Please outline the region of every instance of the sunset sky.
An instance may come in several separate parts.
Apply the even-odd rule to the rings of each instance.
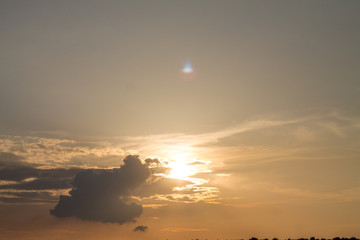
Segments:
[[[161,240],[261,238],[340,237],[360,237],[360,1],[345,0],[291,1],[180,0],[106,1],[78,0],[40,1],[0,0],[0,240]]]

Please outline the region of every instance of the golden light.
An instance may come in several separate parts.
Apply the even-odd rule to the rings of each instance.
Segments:
[[[188,154],[178,154],[171,157],[173,158],[169,160],[168,166],[171,170],[168,176],[166,177],[173,178],[184,180],[197,173],[197,171],[196,166],[190,165],[189,164],[189,159],[187,155]]]
[[[169,201],[178,202],[180,198],[182,202],[192,202],[203,201],[212,202],[216,202],[218,194],[218,190],[216,187],[208,186],[209,179],[206,177],[207,173],[211,173],[210,167],[211,161],[208,160],[198,159],[198,156],[202,156],[189,144],[183,143],[174,144],[170,145],[166,145],[160,149],[161,155],[157,157],[153,156],[150,158],[158,158],[162,166],[169,170],[165,172],[157,173],[156,175],[161,177],[182,180],[186,180],[185,184],[179,182],[179,186],[173,186],[173,194],[159,195],[156,197],[161,198],[165,201]],[[167,196],[171,196],[172,200],[168,200]],[[187,200],[184,200],[185,196]]]
[[[168,167],[172,169],[167,177],[171,178],[182,179],[180,180],[185,180],[191,176],[197,173],[196,167],[194,166],[189,165],[185,162],[177,160],[178,161],[170,161]]]
[[[203,172],[208,172],[207,165],[205,164],[200,164],[199,165],[200,161],[192,157],[189,154],[183,153],[180,154],[177,154],[172,157],[168,162],[168,167],[171,169],[169,174],[167,176],[168,178],[172,178],[184,180],[188,180],[194,182],[199,182],[194,180],[201,180],[192,178],[192,176],[198,173]]]
[[[209,168],[210,161],[200,160],[197,157],[197,153],[195,149],[189,143],[183,142],[179,142],[175,143],[173,141],[171,145],[166,145],[159,150],[160,157],[156,157],[170,170],[165,174],[157,174],[163,176],[163,177],[189,181],[195,184],[203,184],[205,180],[200,178],[195,174],[201,173],[210,172]]]

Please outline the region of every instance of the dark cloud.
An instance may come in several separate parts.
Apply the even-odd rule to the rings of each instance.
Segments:
[[[165,178],[157,176],[158,173],[164,174],[170,170],[157,159],[145,159],[145,164],[140,165],[146,169],[148,178],[146,182],[142,184],[128,182],[128,178],[135,180],[139,178],[136,171],[130,176],[126,176],[129,167],[134,161],[128,160],[136,157],[128,157],[124,160],[128,163],[123,166],[121,171],[117,168],[111,170],[99,169],[90,169],[86,170],[79,168],[72,168],[68,169],[64,168],[44,169],[38,168],[39,166],[29,164],[23,161],[23,158],[11,153],[0,153],[0,180],[11,181],[10,183],[0,185],[0,189],[15,190],[19,191],[24,190],[54,190],[74,188],[72,192],[84,191],[86,185],[80,181],[86,181],[86,184],[94,188],[98,185],[107,183],[112,186],[117,181],[117,186],[119,192],[122,197],[126,187],[130,189],[133,196],[146,197],[158,194],[172,194],[174,187],[184,186],[191,183],[188,181]],[[108,192],[101,195],[109,196]],[[133,187],[136,185],[141,185],[141,187]],[[99,192],[96,188],[94,192]],[[61,198],[66,200],[66,196]],[[104,187],[102,190],[109,189]],[[22,201],[20,198],[16,200]]]
[[[38,175],[39,178],[51,178],[56,179],[71,178],[73,179],[76,174],[83,169],[77,168],[68,168],[70,169],[64,168],[55,168],[53,169],[37,169],[39,170]]]
[[[56,187],[49,187],[51,186],[46,187],[46,181],[54,183],[57,182],[65,182],[70,183],[76,174],[83,169],[77,168],[73,168],[67,169],[63,168],[51,169],[40,169],[29,166],[19,166],[15,167],[8,167],[0,168],[0,180],[16,181],[19,183],[8,185],[9,187],[14,186],[14,189],[21,189],[20,185],[27,186],[34,184],[41,185],[41,183],[45,183],[44,188],[40,186],[32,189],[62,189],[69,188],[69,184],[66,186],[61,187],[57,185]],[[31,178],[35,178],[30,181],[22,181]],[[31,187],[26,189],[31,190]]]
[[[44,192],[34,192],[33,190],[54,190],[71,188],[71,184],[76,174],[83,169],[76,168],[64,169],[66,168],[44,169],[37,168],[37,165],[33,165],[29,163],[24,162],[25,159],[12,153],[0,152],[0,180],[7,181],[11,181],[6,184],[1,184],[0,189],[5,190],[17,190],[10,192],[0,191],[0,201],[8,203],[20,203],[43,202],[54,202],[54,196]],[[29,190],[33,191],[29,192]]]
[[[23,162],[23,158],[14,154],[5,152],[0,152],[0,180],[16,181],[20,181],[34,176],[36,175],[36,169],[29,164],[25,162]]]
[[[124,163],[120,168],[116,168],[109,170],[96,170],[92,169],[79,172],[76,176],[73,183],[73,189],[69,192],[70,196],[61,195],[58,203],[54,209],[50,210],[50,214],[59,217],[76,217],[85,220],[117,223],[122,224],[128,222],[134,222],[136,218],[142,214],[143,209],[141,205],[130,198],[132,192],[145,183],[150,175],[150,170],[146,164],[142,164],[138,156],[129,155],[124,159]]]
[[[4,152],[0,152],[0,167],[5,166],[9,166],[18,165],[22,163],[23,157],[18,156],[12,153]]]
[[[0,167],[0,180],[17,181],[21,181],[27,179],[27,178],[36,177],[38,176],[38,169],[34,168],[30,166],[24,166],[21,165],[17,166],[12,166]]]
[[[37,165],[27,163],[23,161],[24,158],[11,153],[4,152],[0,152],[0,180],[10,181],[14,181],[18,183],[4,185],[0,185],[0,189],[21,189],[28,190],[51,189],[65,189],[70,187],[70,184],[74,177],[81,169],[79,168],[72,168],[68,169],[64,168],[47,169],[43,169],[37,168]],[[28,179],[32,179],[29,181],[23,181]]]
[[[54,178],[42,178],[38,179],[35,179],[30,181],[26,181],[14,184],[0,185],[0,189],[7,189],[26,190],[41,190],[62,189],[67,189],[71,187],[71,178],[58,179]]]
[[[160,165],[161,164],[160,160],[156,158],[152,159],[151,158],[147,158],[146,160],[145,158],[145,163],[149,165]]]
[[[85,220],[122,223],[128,222],[132,222],[142,214],[143,208],[138,200],[134,200],[133,196],[142,198],[156,196],[157,194],[166,195],[174,193],[174,188],[192,184],[188,181],[161,177],[157,174],[166,174],[169,170],[164,163],[160,162],[159,159],[145,159],[144,164],[142,164],[138,156],[128,156],[124,159],[124,163],[120,168],[106,169],[59,168],[49,169],[43,169],[41,165],[36,165],[25,162],[23,158],[11,153],[6,153],[2,152],[0,155],[0,180],[7,181],[0,185],[0,201],[8,203],[31,203],[54,202],[54,194],[49,194],[55,190],[67,189],[72,188],[68,195],[61,195],[57,204],[54,209],[50,210],[51,214],[57,217],[76,217]],[[190,190],[189,194],[194,193]]]
[[[153,176],[157,175],[158,174],[166,174],[170,172],[171,170],[171,169],[167,167],[168,163],[169,162],[162,162],[158,159],[156,158],[150,159],[152,158],[148,158],[144,160],[146,161],[145,162],[149,167]],[[159,178],[154,179],[155,180]],[[153,180],[152,182],[154,182]]]
[[[134,228],[136,229],[132,230],[135,232],[139,231],[137,232],[144,232],[148,230],[148,227],[146,226],[140,225]]]
[[[34,190],[57,189],[66,189],[71,187],[71,183],[75,175],[82,169],[77,168],[63,169],[65,168],[49,169],[40,169],[25,165],[17,164],[19,165],[0,167],[0,180],[13,181],[17,182],[15,183],[3,185],[0,185],[0,189]]]
[[[50,192],[35,192],[31,191],[33,192],[2,192],[2,196],[0,196],[0,200],[1,202],[10,203],[27,203],[25,204],[32,203],[41,203],[56,202],[58,197],[54,197],[56,196]]]

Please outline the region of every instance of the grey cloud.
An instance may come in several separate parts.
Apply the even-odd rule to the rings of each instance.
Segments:
[[[158,159],[156,158],[150,159],[152,158],[147,158],[146,160],[145,158],[145,163],[149,166],[153,175],[158,174],[165,174],[169,172],[170,170],[171,169],[167,167],[168,162],[162,162]]]
[[[41,203],[56,202],[57,198],[50,192],[46,191],[47,192],[1,192],[2,196],[0,196],[0,202],[11,203],[27,203],[25,204],[32,203]]]
[[[22,161],[23,158],[11,153],[2,153],[0,161],[0,180],[16,181],[12,183],[0,185],[0,189],[17,190],[50,190],[67,189],[72,187],[77,188],[79,184],[78,181],[82,181],[84,179],[94,186],[105,180],[98,177],[106,178],[110,185],[117,181],[120,187],[127,184],[128,178],[136,177],[136,173],[132,176],[123,177],[123,179],[111,179],[110,176],[118,175],[117,171],[120,170],[116,168],[112,170],[96,169],[86,170],[79,168],[72,168],[68,169],[64,168],[45,169],[41,169]],[[136,189],[129,185],[133,196],[146,197],[158,194],[168,194],[173,193],[173,188],[176,187],[183,186],[192,183],[188,181],[158,177],[155,175],[158,173],[166,173],[169,169],[162,164],[157,158],[153,159],[146,159],[144,164],[142,166],[147,169],[149,177],[146,182]],[[80,184],[80,188],[84,188],[84,184]],[[121,176],[125,174],[123,170]],[[126,158],[131,160],[131,157]],[[127,161],[133,162],[130,160],[124,160]],[[76,175],[75,181],[73,180]]]
[[[76,217],[83,220],[118,223],[121,224],[128,222],[134,222],[136,218],[142,214],[143,209],[141,205],[136,203],[129,198],[134,190],[144,184],[150,175],[150,170],[146,164],[142,164],[138,156],[129,155],[124,160],[124,164],[120,168],[116,168],[109,170],[96,170],[92,169],[79,172],[76,176],[73,183],[73,189],[69,192],[69,196],[61,195],[58,203],[54,209],[50,210],[50,214],[60,218],[67,217]]]
[[[76,168],[68,169],[38,169],[30,167],[19,167],[17,168],[6,168],[0,169],[0,180],[16,181],[16,183],[8,184],[4,185],[0,185],[0,189],[6,189],[29,190],[34,190],[57,189],[66,189],[71,187],[71,183],[74,177],[81,169]],[[34,178],[30,180],[29,178]],[[29,179],[29,181],[25,180]]]
[[[6,152],[0,152],[0,167],[7,166],[12,166],[25,165],[25,163],[21,161],[25,158],[16,155],[12,153]]]
[[[73,178],[78,172],[82,170],[83,169],[77,168],[68,168],[70,169],[64,168],[56,168],[52,169],[38,169],[39,171],[38,176],[44,178],[52,178],[56,179],[63,178]]]
[[[136,231],[140,232],[144,232],[148,230],[148,227],[146,226],[140,225],[136,227],[135,226],[134,232],[138,232]]]
[[[19,181],[33,176],[36,175],[36,169],[31,166],[27,163],[22,161],[24,159],[23,158],[12,153],[2,152],[0,152],[0,180],[2,180]]]
[[[71,179],[67,178],[63,179],[47,178],[40,178],[42,179],[37,179],[30,181],[22,182],[14,184],[0,185],[0,189],[7,189],[26,190],[40,190],[61,189],[66,189],[71,187]]]
[[[38,169],[28,166],[24,166],[18,165],[20,166],[12,166],[0,167],[0,180],[19,181],[21,181],[25,179],[38,176]]]
[[[152,159],[151,158],[147,158],[146,160],[145,158],[145,163],[151,165],[160,165],[161,164],[160,160],[156,158]]]
[[[10,181],[9,183],[0,185],[1,192],[0,195],[0,201],[10,203],[54,202],[54,197],[43,193],[47,191],[73,188],[67,196],[61,195],[58,204],[49,212],[56,217],[75,217],[86,220],[106,222],[116,222],[120,224],[133,221],[142,214],[143,209],[139,202],[135,202],[130,196],[145,197],[155,196],[156,194],[165,195],[174,193],[174,187],[179,187],[191,184],[191,182],[182,180],[172,179],[157,176],[158,173],[165,173],[169,170],[165,164],[156,159],[145,159],[145,164],[142,164],[138,156],[129,156],[124,159],[124,164],[120,168],[108,169],[97,169],[65,168],[41,169],[42,166],[32,165],[25,162],[23,158],[11,153],[0,153],[0,180]],[[182,190],[181,194],[192,194],[193,190]],[[6,194],[7,190],[17,194]],[[29,191],[33,191],[32,196]],[[38,191],[35,197],[35,191]]]
[[[73,168],[67,169],[63,168],[47,169],[40,169],[28,163],[22,161],[23,158],[11,153],[0,152],[0,180],[11,181],[15,181],[16,183],[0,185],[0,189],[32,190],[59,189],[65,189],[71,187],[71,183],[74,177],[81,169],[79,168]]]

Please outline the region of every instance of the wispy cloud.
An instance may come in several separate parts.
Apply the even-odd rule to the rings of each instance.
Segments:
[[[0,150],[19,158],[23,164],[32,164],[28,170],[37,170],[36,174],[24,175],[24,178],[34,177],[30,181],[18,183],[10,182],[2,183],[1,187],[5,190],[15,188],[24,190],[39,189],[42,185],[40,175],[44,176],[53,169],[64,171],[69,168],[110,168],[119,165],[119,159],[130,153],[139,154],[144,158],[149,157],[157,157],[171,160],[180,155],[188,161],[188,165],[200,169],[198,173],[193,176],[194,182],[183,185],[166,183],[165,186],[151,185],[152,194],[142,197],[146,206],[151,206],[182,202],[190,203],[200,201],[219,202],[219,198],[222,194],[221,187],[229,187],[218,183],[226,179],[221,174],[226,174],[231,178],[240,176],[256,182],[252,177],[245,172],[250,170],[265,171],[262,167],[274,162],[303,161],[332,161],[353,159],[357,154],[354,148],[359,141],[353,141],[349,136],[356,137],[359,123],[358,119],[333,113],[314,115],[290,119],[276,120],[264,118],[246,121],[217,131],[195,134],[174,133],[145,136],[90,139],[75,139],[12,136],[2,135],[0,139]],[[273,193],[282,194],[286,193],[311,198],[317,197],[311,190],[295,188],[273,188]],[[339,150],[344,145],[348,151],[342,152],[334,152],[330,145],[326,144],[331,138]],[[344,189],[340,193],[346,195],[348,199],[357,199],[356,190],[348,191]],[[340,195],[333,193],[321,197],[335,198]],[[70,182],[70,177],[65,180],[61,177],[65,182],[60,183],[64,186]],[[229,138],[232,144],[224,144]],[[273,179],[268,179],[269,183],[275,184]],[[258,136],[254,141],[251,136]],[[203,180],[197,182],[196,178]],[[290,173],[284,173],[285,177]],[[7,181],[12,179],[2,179]]]
[[[161,229],[161,231],[178,232],[196,232],[209,231],[209,229],[205,228],[189,228],[173,227],[169,227]]]

